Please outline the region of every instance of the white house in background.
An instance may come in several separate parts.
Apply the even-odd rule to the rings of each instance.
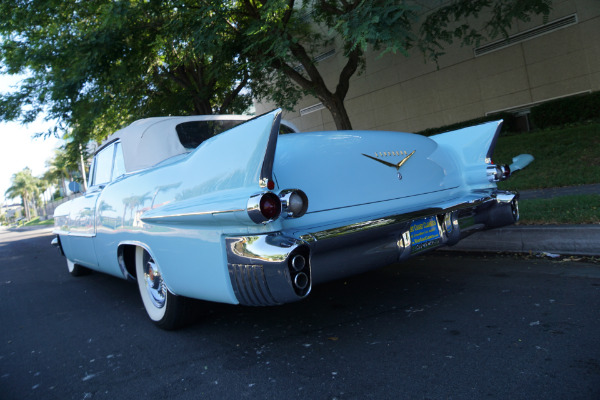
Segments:
[[[19,204],[12,204],[10,205],[2,205],[0,208],[0,215],[5,215],[7,221],[14,221],[20,209],[20,214],[22,215],[25,213],[22,211],[23,207]]]

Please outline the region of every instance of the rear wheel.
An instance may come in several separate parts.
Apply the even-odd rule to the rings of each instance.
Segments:
[[[176,329],[184,325],[186,318],[186,313],[188,306],[188,299],[184,297],[175,295],[169,291],[163,279],[159,266],[147,250],[141,247],[137,247],[136,252],[136,274],[138,285],[143,303],[147,313],[151,320],[159,327],[167,330]]]

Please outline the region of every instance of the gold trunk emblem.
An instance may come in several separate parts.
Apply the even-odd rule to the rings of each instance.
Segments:
[[[374,157],[368,155],[363,153],[361,154],[364,156],[379,162],[387,166],[389,166],[395,168],[398,172],[398,177],[401,181],[402,177],[402,176],[399,171],[402,166],[413,156],[416,151],[417,150],[414,150],[400,161],[396,164],[387,161]]]

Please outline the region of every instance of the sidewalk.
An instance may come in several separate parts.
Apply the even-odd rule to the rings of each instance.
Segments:
[[[476,233],[464,239],[455,246],[443,248],[445,250],[493,252],[550,253],[565,255],[575,255],[600,256],[600,224],[591,224],[589,225],[515,225]],[[578,186],[537,190],[521,191],[520,200],[547,198],[559,196],[581,194],[600,194],[600,184]]]
[[[558,196],[571,195],[596,194],[600,195],[600,184],[591,184],[587,185],[573,186],[566,187],[532,190],[520,191],[520,200],[553,198]]]
[[[464,239],[453,247],[445,247],[444,250],[491,252],[550,253],[565,255],[575,255],[600,256],[600,225],[524,225],[522,226],[511,226],[478,232]]]

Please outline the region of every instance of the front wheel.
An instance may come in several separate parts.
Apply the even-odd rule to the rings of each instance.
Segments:
[[[188,306],[188,299],[184,297],[175,295],[169,291],[162,277],[160,269],[158,265],[148,251],[141,247],[136,248],[136,273],[137,281],[141,296],[146,312],[155,325],[163,329],[169,330],[176,329],[184,325]]]
[[[91,271],[87,268],[86,268],[67,259],[67,264],[68,270],[71,275],[75,277],[86,275],[90,273]]]

